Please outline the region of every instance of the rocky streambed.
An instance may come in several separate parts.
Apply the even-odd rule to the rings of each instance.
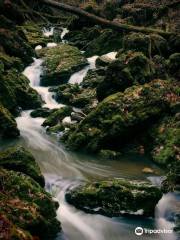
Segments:
[[[1,126],[0,133],[2,137],[0,159],[1,203],[1,228],[4,239],[10,239],[14,237],[18,239],[82,239],[89,240],[96,239],[100,240],[113,239],[137,239],[134,231],[136,227],[155,229],[169,229],[169,234],[157,234],[155,239],[178,239],[179,223],[179,108],[179,87],[177,74],[179,54],[170,48],[170,42],[159,36],[129,33],[122,38],[113,32],[94,27],[80,31],[69,31],[65,28],[57,29],[53,27],[42,29],[31,23],[27,23],[20,28],[26,36],[27,46],[15,31],[13,41],[23,46],[22,52],[14,48],[14,57],[9,57],[5,52],[1,53],[1,61],[0,116]],[[154,237],[144,234],[142,239],[154,239]],[[6,32],[2,30],[3,38],[8,36]],[[151,54],[149,50],[149,39],[151,39]],[[6,137],[19,137],[8,141]],[[5,28],[6,23],[4,19],[2,28]],[[94,40],[89,33],[94,33]],[[35,51],[28,44],[33,47]]]

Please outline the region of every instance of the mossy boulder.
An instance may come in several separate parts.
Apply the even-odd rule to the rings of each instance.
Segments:
[[[38,45],[44,46],[45,47],[48,42],[52,41],[52,37],[50,37],[50,38],[43,35],[42,26],[38,26],[38,24],[33,22],[27,22],[22,26],[19,28],[22,30],[25,35],[27,39],[29,44],[34,48]]]
[[[23,34],[15,29],[14,32],[12,29],[0,28],[0,44],[2,49],[4,50],[7,55],[17,57],[21,59],[24,65],[24,66],[32,62],[32,57],[36,56],[34,51],[30,46],[27,41],[27,40]]]
[[[107,53],[120,50],[122,47],[122,35],[117,32],[110,29],[104,29],[103,31],[102,29],[100,36],[89,42],[85,49],[84,48],[86,57],[90,57],[94,55],[100,55],[107,54]]]
[[[65,84],[61,85],[56,88],[54,88],[55,94],[55,98],[58,102],[66,104],[72,106],[80,108],[87,113],[97,105],[96,90],[97,85],[103,80],[103,76],[99,75],[97,70],[89,70],[87,74],[84,78],[80,85],[78,84]]]
[[[123,46],[124,50],[131,50],[135,51],[142,52],[147,56],[152,56],[156,54],[158,54],[162,56],[167,55],[168,51],[168,44],[166,40],[161,36],[157,34],[152,34],[148,35],[140,33],[130,33],[123,38]]]
[[[4,64],[4,70],[8,70],[12,68],[14,68],[18,70],[19,71],[23,71],[23,67],[24,67],[22,62],[20,58],[15,57],[11,56],[11,57],[5,53],[0,51],[0,62]]]
[[[57,125],[58,123],[62,123],[61,122],[65,117],[70,116],[72,111],[73,111],[72,108],[73,107],[66,106],[64,107],[63,107],[52,112],[48,117],[43,123],[42,125],[44,126],[48,126],[51,127]]]
[[[57,85],[65,83],[70,77],[73,73],[81,69],[86,65],[88,64],[86,59],[79,50],[75,47],[71,46],[67,44],[60,44],[55,47],[51,48],[45,48],[41,50],[38,51],[39,56],[43,58],[44,60],[43,64],[44,68],[44,72],[42,76],[41,81],[42,85]]]
[[[10,223],[6,225],[8,227],[7,231],[9,234],[10,238],[15,235],[14,239],[20,239],[22,240],[25,235],[29,237],[24,239],[41,239],[45,240],[54,239],[56,235],[60,230],[60,224],[56,218],[56,209],[57,205],[52,200],[51,196],[36,182],[31,178],[21,173],[12,171],[8,171],[2,168],[0,170],[0,184],[1,188],[0,197],[0,201],[1,215],[3,220],[0,224]],[[16,235],[17,231],[19,234]]]
[[[17,147],[13,147],[6,150],[0,152],[0,166],[7,169],[24,173],[32,178],[37,182],[43,187],[44,187],[45,183],[44,177],[42,175],[40,171],[40,169],[31,153],[24,149],[23,147],[19,146]]]
[[[54,110],[47,108],[37,108],[37,109],[33,111],[30,113],[31,117],[35,118],[39,117],[46,118],[54,111],[56,110],[52,109]]]
[[[100,26],[96,26],[96,25],[90,28],[86,27],[85,26],[82,30],[78,30],[70,31],[65,35],[65,39],[73,45],[83,50],[86,45],[90,42],[96,38],[100,36],[102,30]]]
[[[15,120],[11,113],[0,103],[0,137],[7,138],[11,138],[18,137],[20,133],[17,127],[16,121]]]
[[[180,161],[180,144],[179,146],[180,140],[180,116],[178,115],[176,116],[170,117],[166,117],[164,118],[152,128],[150,132],[150,136],[152,139],[153,144],[153,148],[151,154],[154,161],[159,164],[163,166],[167,167],[169,163]]]
[[[145,131],[151,126],[161,117],[165,114],[169,113],[173,110],[174,100],[178,98],[178,86],[174,83],[167,81],[159,80],[155,80],[149,83],[139,86],[134,86],[128,89],[123,93],[117,93],[106,98],[80,123],[74,131],[71,131],[64,135],[63,139],[67,144],[70,147],[74,149],[86,149],[90,151],[98,151],[104,149],[108,149],[112,150],[119,149],[126,143],[138,138]],[[171,97],[173,93],[173,98]]]
[[[114,179],[114,180],[94,182],[95,183],[88,183],[83,186],[80,186],[74,189],[70,190],[66,193],[66,199],[69,203],[82,210],[86,212],[94,213],[98,213],[109,216],[133,215],[154,216],[155,207],[158,202],[162,196],[160,189],[148,182],[138,181],[131,181],[123,179]]]
[[[0,79],[0,100],[6,108],[8,108],[11,112],[15,112],[17,107],[21,107],[23,109],[30,109],[40,107],[42,102],[40,97],[36,91],[29,86],[29,80],[15,69],[10,69],[12,70],[5,71],[4,70],[3,75]]]
[[[133,52],[129,51],[131,52],[121,54],[118,58],[118,59],[114,61],[108,66],[104,80],[98,85],[97,90],[97,97],[100,101],[106,97],[112,94],[120,91],[124,91],[127,88],[135,84],[143,84],[149,82],[153,77],[154,73],[154,69],[152,64],[148,58],[142,53],[138,52]]]
[[[179,80],[180,80],[180,53],[175,53],[171,55],[170,56],[167,62],[169,73]]]

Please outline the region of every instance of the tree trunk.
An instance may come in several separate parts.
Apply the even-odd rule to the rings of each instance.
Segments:
[[[96,15],[90,13],[79,8],[68,5],[63,3],[57,2],[53,0],[39,0],[42,2],[55,8],[58,8],[66,11],[71,12],[78,15],[89,19],[95,23],[95,24],[99,24],[106,27],[111,28],[118,31],[125,31],[129,32],[131,31],[135,32],[139,32],[147,34],[153,33],[158,34],[164,37],[168,37],[173,34],[175,34],[176,33],[168,32],[152,28],[135,26],[126,24],[122,24],[114,21],[110,21],[104,18],[96,16]]]

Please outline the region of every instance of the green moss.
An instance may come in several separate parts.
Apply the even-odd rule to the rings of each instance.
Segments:
[[[42,186],[44,186],[44,179],[40,171],[40,169],[35,160],[33,156],[27,151],[22,147],[18,146],[18,147],[9,148],[8,150],[1,152],[0,153],[0,166],[5,168],[8,169],[21,172],[31,177],[36,181]]]
[[[42,27],[43,26],[38,26],[38,24],[33,22],[27,22],[22,26],[20,27],[25,35],[29,43],[33,48],[37,46],[38,45],[46,46],[47,43],[51,41],[52,37],[47,37],[43,36]]]
[[[5,108],[4,108],[2,104],[0,102],[0,136],[4,138],[15,137],[19,136],[19,130],[17,129],[17,125],[14,118],[13,117],[9,111]]]
[[[42,84],[45,85],[56,85],[61,84],[67,81],[71,75],[73,73],[79,70],[84,66],[87,65],[87,61],[80,51],[75,47],[65,44],[59,44],[58,46],[51,48],[45,48],[39,51],[38,50],[39,56],[44,58],[44,62],[43,64],[45,69],[42,78]]]
[[[155,126],[153,128],[150,133],[150,134],[153,139],[153,143],[152,157],[155,162],[159,164],[163,165],[167,167],[169,163],[171,163],[175,161],[179,161],[180,145],[179,147],[180,137],[180,128],[179,130],[180,124],[180,120],[177,115],[177,117],[167,117],[163,119]]]
[[[132,52],[130,51],[128,52],[120,55],[116,61],[114,61],[108,66],[104,80],[98,85],[97,90],[97,96],[100,101],[106,97],[112,94],[120,91],[124,91],[126,88],[131,86],[134,84],[143,84],[150,81],[153,77],[154,73],[154,69],[152,64],[147,57],[143,54],[139,52]]]
[[[71,115],[72,109],[71,107],[66,106],[52,112],[48,118],[43,122],[43,126],[49,126],[51,127],[56,125],[60,122],[66,117]]]
[[[84,120],[80,122],[76,129],[67,133],[65,141],[69,146],[74,148],[74,142],[77,142],[76,147],[78,149],[83,148],[92,151],[97,151],[103,149],[109,149],[113,150],[122,148],[124,144],[139,136],[157,121],[159,117],[170,111],[172,102],[177,98],[177,87],[175,83],[170,83],[169,81],[155,80],[147,84],[140,86],[134,86],[127,89],[124,93],[118,93],[110,96],[100,103]],[[83,139],[79,142],[78,141],[79,135],[83,135]],[[170,97],[169,93],[174,94],[174,98]],[[92,130],[96,128],[96,131]]]
[[[162,195],[161,191],[156,187],[147,182],[137,181],[130,181],[123,179],[113,179],[115,180],[101,181],[92,183],[88,183],[83,186],[78,187],[69,191],[66,195],[66,199],[69,203],[82,210],[93,213],[98,213],[110,216],[119,216],[124,214],[128,215],[135,214],[137,213],[134,213],[141,209],[144,216],[154,216],[154,210],[157,203]]]
[[[23,108],[23,109],[27,109],[36,108],[41,106],[41,99],[37,92],[29,86],[29,80],[23,75],[19,73],[18,73],[16,69],[12,69],[5,72],[4,71],[2,78],[0,78],[0,100],[6,108],[8,108],[11,112],[15,112],[15,109],[19,106]]]
[[[95,55],[101,55],[105,54],[109,52],[117,51],[117,50],[121,49],[122,45],[122,38],[121,34],[109,29],[104,29],[103,31],[102,29],[100,36],[89,42],[86,48],[85,47],[86,52],[85,53],[87,57],[89,57]]]
[[[0,202],[1,214],[13,224],[17,229],[21,229],[28,232],[33,236],[37,236],[41,239],[53,239],[60,230],[60,225],[56,219],[56,212],[55,204],[49,194],[48,194],[41,188],[39,184],[29,177],[20,173],[5,170],[1,168],[0,171],[0,183],[3,190],[0,194]]]

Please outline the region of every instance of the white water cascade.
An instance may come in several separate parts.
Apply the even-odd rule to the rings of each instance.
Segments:
[[[82,181],[89,179],[102,179],[110,177],[125,177],[130,175],[133,177],[137,177],[141,174],[141,170],[144,166],[142,162],[138,160],[138,164],[133,160],[126,159],[123,161],[100,161],[87,155],[71,153],[66,151],[63,146],[59,143],[53,137],[46,134],[45,130],[41,125],[44,120],[43,118],[32,118],[30,115],[30,111],[23,111],[20,117],[17,118],[17,123],[21,133],[21,137],[19,143],[31,151],[35,157],[45,178],[47,191],[49,191],[59,203],[60,207],[57,211],[57,218],[61,221],[63,233],[58,235],[56,240],[126,240],[139,239],[139,237],[134,234],[134,229],[138,226],[149,228],[158,228],[160,223],[158,221],[156,226],[151,219],[127,218],[110,218],[95,214],[87,214],[79,210],[68,204],[65,200],[65,193],[68,188],[77,185]],[[48,87],[44,87],[40,86],[40,76],[42,72],[42,59],[34,59],[34,62],[24,70],[24,75],[30,80],[30,84],[41,96],[44,102],[45,102],[43,106],[51,109],[60,107],[63,105],[57,103],[52,97],[52,93],[48,92]],[[74,83],[80,83],[86,75],[89,69],[95,68],[95,61],[97,56],[88,59],[90,65],[85,67],[80,71],[72,75],[69,82]],[[162,239],[160,235],[152,236],[144,234],[141,239],[145,240]],[[159,208],[160,212],[158,216],[162,216],[162,219],[165,219],[166,208],[162,214],[161,204]],[[177,240],[173,238],[169,240]]]

